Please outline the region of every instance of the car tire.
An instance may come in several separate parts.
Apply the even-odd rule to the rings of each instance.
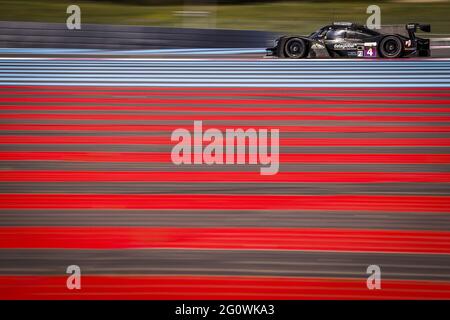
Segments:
[[[303,39],[297,38],[292,38],[288,40],[287,40],[284,47],[284,50],[286,57],[293,59],[298,59],[306,57],[308,51],[307,44]]]
[[[380,55],[385,58],[398,58],[402,56],[403,50],[403,44],[401,40],[396,36],[385,36],[381,41],[379,47]]]

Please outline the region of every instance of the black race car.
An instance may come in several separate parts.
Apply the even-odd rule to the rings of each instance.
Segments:
[[[267,49],[267,55],[282,58],[288,58],[297,59],[311,57],[327,57],[336,58],[340,57],[363,58],[374,58],[378,57],[387,58],[397,58],[415,55],[425,57],[430,56],[430,40],[416,37],[415,33],[418,29],[425,32],[430,32],[431,26],[427,24],[410,23],[406,25],[406,31],[405,35],[394,33],[395,34],[382,33],[354,23],[346,22],[336,22],[331,25],[325,26],[314,32],[308,36],[282,36],[275,41],[275,46]]]

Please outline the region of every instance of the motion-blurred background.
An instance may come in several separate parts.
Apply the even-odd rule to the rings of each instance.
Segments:
[[[419,20],[432,24],[434,33],[449,33],[449,24],[450,2],[445,0],[418,0],[336,1],[304,0],[282,1],[268,0],[264,1],[242,0],[131,0],[102,1],[24,0],[0,0],[0,20],[15,21],[65,22],[67,16],[63,14],[69,4],[76,4],[82,7],[83,23],[123,24],[130,25],[145,25],[149,26],[217,28],[273,31],[295,33],[309,33],[319,27],[332,21],[352,21],[364,24],[367,18],[366,9],[371,4],[382,6],[382,24],[402,24]]]
[[[357,1],[203,1],[152,0],[118,1],[0,0],[0,253],[0,299],[309,299],[450,299],[450,68],[448,38],[450,31],[450,1],[427,0]],[[432,24],[432,58],[420,59],[305,59],[299,60],[263,59],[264,49],[279,33],[306,34],[335,20],[366,23],[368,4],[380,5],[382,25],[416,22]],[[275,128],[280,130],[280,172],[273,176],[261,176],[257,165],[177,166],[171,162],[171,131],[181,127],[192,131],[193,120],[202,120],[205,128]],[[66,7],[72,3],[81,7],[81,30],[66,29]],[[82,273],[82,290],[68,290],[66,267],[78,264]],[[370,264],[381,267],[382,290],[369,290],[366,284]]]

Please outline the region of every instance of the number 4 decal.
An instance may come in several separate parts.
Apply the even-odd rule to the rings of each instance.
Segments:
[[[372,58],[376,57],[376,48],[371,46],[365,46],[364,49],[364,57],[367,57]]]

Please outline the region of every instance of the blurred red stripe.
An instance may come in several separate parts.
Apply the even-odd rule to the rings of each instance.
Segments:
[[[397,92],[387,91],[385,92],[350,92],[320,92],[320,97],[383,97],[387,96],[402,97],[450,97],[450,93],[445,92]],[[233,88],[230,88],[230,91],[233,96],[242,96],[281,97],[317,97],[317,91],[313,90],[290,88],[276,89],[278,88],[267,88],[263,91],[250,89],[245,92],[237,91]],[[207,91],[207,89],[200,92],[185,92],[187,91],[178,92],[177,88],[173,89],[167,95],[167,89],[160,92],[152,92],[154,89],[139,91],[135,91],[122,87],[118,87],[113,93],[114,95],[135,96],[147,96],[155,94],[160,95],[177,96],[216,97],[214,96],[223,97],[224,92],[214,93],[214,89]],[[91,90],[92,87],[84,88],[86,90],[55,90],[54,85],[53,87],[40,89],[40,91],[35,90],[27,91],[15,91],[10,93],[16,95],[51,95],[104,95],[111,96],[111,90],[98,88]],[[365,89],[358,89],[358,91],[362,91]],[[402,87],[397,90],[402,91]]]
[[[127,90],[132,89],[137,90],[162,92],[167,91],[185,91],[189,92],[196,91],[200,92],[223,91],[230,92],[228,91],[261,92],[267,92],[270,90],[288,92],[310,92],[320,92],[334,90],[338,92],[346,91],[371,92],[375,91],[378,93],[385,91],[406,92],[414,92],[423,91],[427,92],[440,91],[448,91],[448,88],[442,87],[422,87],[380,88],[375,87],[369,88],[350,88],[332,87],[292,88],[275,88],[253,87],[189,87],[161,87],[141,86],[137,85],[132,87],[126,87]],[[49,85],[0,85],[0,89],[29,89],[36,90],[49,89],[54,90],[58,88],[64,91],[67,90],[67,86]],[[108,90],[114,92],[123,88],[116,86],[98,86],[92,85],[88,86],[78,86],[74,85],[69,87],[72,90],[90,91],[94,90],[96,91],[100,90],[104,91]],[[56,57],[54,60],[58,60]]]
[[[0,173],[0,181],[7,182],[120,182],[189,182],[193,183],[240,182],[268,182],[313,183],[406,183],[410,182],[415,183],[450,183],[450,173],[422,173],[418,172],[410,173],[352,172],[281,172],[275,175],[268,176],[262,175],[258,172],[168,172],[118,171],[107,171],[103,172],[95,171],[59,171],[55,170],[37,171],[30,170],[18,171],[12,171],[2,170]]]
[[[27,135],[0,135],[0,144],[112,144],[116,145],[123,144],[132,144],[165,145],[173,143],[168,135],[164,136],[100,136],[96,135],[88,136],[61,136]],[[446,147],[450,146],[450,138],[288,138],[280,137],[280,146],[425,146],[429,147],[438,146]],[[216,140],[223,143],[225,139],[218,139]],[[245,144],[249,144],[248,139]],[[230,140],[225,141],[230,143]]]
[[[179,120],[190,121],[200,120],[207,121],[220,121],[237,120],[236,115],[228,115],[186,114],[180,115],[172,114],[162,115],[156,114],[150,115],[110,114],[50,114],[46,113],[32,114],[24,114],[26,113],[14,114],[9,113],[7,114],[0,114],[0,119],[17,120],[101,120],[140,121],[175,121]],[[450,122],[450,116],[390,116],[368,115],[354,115],[350,116],[338,115],[279,115],[273,114],[263,115],[253,114],[251,115],[239,115],[238,119],[244,121],[261,121],[265,120],[282,121],[355,121],[378,122]]]
[[[405,253],[450,254],[450,232],[438,231],[418,231],[335,229],[305,229],[283,228],[200,228],[148,227],[119,227],[0,227],[0,248],[16,249],[20,248],[35,249],[39,248],[80,249],[114,249],[161,248],[184,249],[217,249],[240,250],[291,250],[324,251]]]
[[[116,145],[121,144],[135,144],[158,145],[171,144],[173,143],[169,135],[165,136],[99,136],[95,135],[91,136],[50,136],[28,135],[0,135],[0,144],[97,144],[112,144]],[[450,146],[450,139],[445,139],[443,140],[436,140],[434,142],[440,145],[442,144]],[[424,141],[425,145],[433,144],[433,141]]]
[[[236,195],[210,194],[105,194],[0,194],[0,209],[151,209],[204,210],[317,210],[393,212],[437,212],[450,213],[450,196],[429,196],[353,195]]]
[[[382,279],[382,290],[368,290],[366,286],[366,278],[352,279],[276,277],[215,276],[179,276],[157,275],[123,276],[106,276],[82,275],[81,282],[82,290],[68,290],[66,286],[67,276],[0,276],[0,299],[4,300],[19,299],[147,299],[158,300],[162,299],[177,300],[227,300],[252,299],[256,300],[303,299],[450,299],[450,283],[446,282]]]
[[[321,112],[336,113],[340,112],[345,113],[362,113],[367,112],[378,113],[382,112],[391,113],[395,112],[400,113],[450,113],[450,108],[446,107],[378,107],[340,107],[330,106],[322,107],[318,106],[310,107],[303,106],[287,107],[245,107],[241,106],[237,107],[215,107],[208,106],[202,107],[186,105],[173,105],[165,106],[143,105],[139,106],[121,105],[75,105],[77,106],[69,105],[1,105],[0,110],[9,111],[24,111],[28,110],[51,111],[65,111],[69,110],[78,111],[86,110],[113,111],[127,112],[132,111],[141,111],[152,112],[156,111],[169,113],[182,112],[206,112],[210,113],[219,112],[227,112],[227,114],[256,113],[254,112],[285,113],[299,112],[306,113],[319,113]]]
[[[257,130],[262,129],[278,129],[282,132],[344,132],[348,133],[353,132],[359,132],[363,133],[372,132],[382,133],[391,132],[450,132],[450,126],[410,126],[342,126],[281,126],[257,125],[253,126],[243,125],[210,125],[203,124],[203,130],[214,128],[224,131],[227,129],[240,128],[246,130],[250,128]],[[171,124],[161,125],[154,124],[150,125],[97,124],[90,125],[80,124],[1,124],[0,131],[90,131],[99,132],[103,131],[120,132],[145,132],[172,131],[181,128],[191,128],[193,123],[182,125],[173,125]]]
[[[271,99],[214,99],[212,100],[208,98],[204,99],[185,99],[151,98],[138,98],[130,99],[130,97],[118,98],[92,98],[72,97],[68,98],[58,97],[2,97],[2,101],[6,103],[59,103],[128,103],[126,104],[135,103],[170,104],[189,104],[200,105],[204,104],[211,105],[236,105],[240,104],[247,105],[272,105],[275,103],[278,105],[288,104],[286,105],[337,105],[341,104],[350,105],[412,105],[450,105],[450,100],[444,99],[377,99],[359,100],[353,99],[349,100],[333,99],[279,99],[275,100]]]
[[[171,156],[170,152],[162,153],[130,152],[53,152],[27,151],[9,152],[5,151],[0,153],[0,160],[5,161],[70,161],[93,162],[150,162],[171,163]],[[285,153],[280,155],[279,163],[333,163],[337,164],[354,163],[371,163],[404,164],[446,164],[450,163],[450,154],[298,154],[294,153],[290,154]],[[245,158],[248,160],[248,153]]]

